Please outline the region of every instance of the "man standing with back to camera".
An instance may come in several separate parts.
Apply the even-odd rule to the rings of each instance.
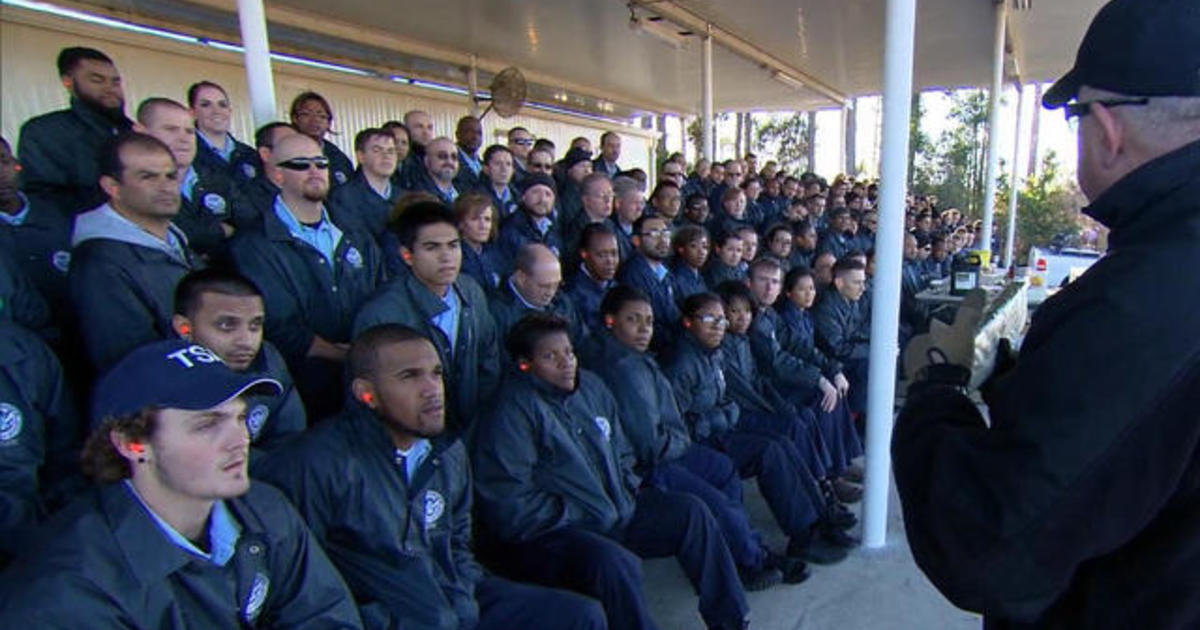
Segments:
[[[1078,120],[1080,187],[1091,203],[1083,212],[1111,228],[1108,254],[1038,310],[1016,360],[1002,359],[982,389],[991,427],[960,389],[970,372],[958,366],[931,367],[910,389],[907,404],[897,423],[892,448],[909,541],[919,565],[946,596],[960,607],[983,612],[986,628],[1197,628],[1200,622],[1200,424],[1200,276],[1200,74],[1200,4],[1192,0],[1115,0],[1100,10],[1084,38],[1073,69],[1046,93],[1044,104]]]

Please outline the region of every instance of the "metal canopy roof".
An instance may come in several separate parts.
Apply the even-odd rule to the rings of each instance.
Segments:
[[[680,31],[702,32],[705,23],[714,24],[714,106],[718,111],[807,109],[836,106],[842,99],[881,92],[885,0],[566,0],[410,0],[384,3],[377,0],[271,0],[266,8],[273,48],[370,68],[384,76],[397,73],[464,86],[471,61],[480,69],[480,86],[486,88],[490,75],[511,64],[521,68],[530,80],[532,99],[617,118],[650,113],[696,114],[700,105],[700,47],[697,35],[677,36]],[[918,11],[914,85],[921,89],[987,85],[990,75],[995,9],[992,0],[921,0]],[[1011,0],[1008,71],[1024,81],[1051,81],[1070,67],[1084,30],[1105,0]],[[120,17],[238,41],[234,0],[68,0],[65,4]],[[653,29],[630,28],[631,11],[640,18],[663,17]]]

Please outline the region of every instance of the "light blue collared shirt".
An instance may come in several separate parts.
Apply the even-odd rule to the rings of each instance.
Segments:
[[[311,246],[319,252],[331,268],[335,268],[335,254],[343,234],[341,230],[329,219],[326,209],[322,207],[321,221],[317,226],[311,227],[303,224],[298,221],[284,202],[281,196],[275,196],[274,209],[276,215],[288,229],[290,234],[297,239]]]
[[[209,545],[212,552],[205,552],[197,547],[158,515],[141,497],[130,481],[126,478],[123,482],[129,492],[134,496],[156,524],[172,543],[184,550],[207,560],[218,566],[225,566],[235,554],[237,542],[240,536],[241,526],[234,518],[223,501],[218,500],[213,505],[209,520]]]
[[[458,148],[459,158],[460,162],[466,164],[473,174],[477,176],[480,174],[482,166],[480,159],[467,154],[463,149]]]
[[[22,209],[18,213],[11,215],[0,212],[0,219],[11,226],[20,226],[24,224],[29,214],[31,207],[29,201],[25,195],[18,191],[17,195],[22,205]]]
[[[232,137],[228,134],[225,135],[223,146],[219,147],[213,145],[203,133],[197,133],[201,140],[208,146],[214,149],[224,161],[229,162],[235,146]]]
[[[193,190],[198,181],[198,176],[194,168],[190,166],[180,182],[180,189],[182,196],[186,198],[189,201],[193,201]]]
[[[461,310],[461,302],[453,285],[448,290],[446,296],[442,299],[448,309],[433,318],[432,322],[446,335],[449,340],[452,355],[455,349]]]
[[[666,265],[660,262],[657,262],[646,259],[651,269],[655,274],[660,283],[669,274],[669,270]]]
[[[447,189],[443,189],[440,185],[435,182],[434,187],[439,197],[447,204],[453,204],[459,195],[459,193],[455,187],[451,184]]]
[[[552,220],[548,217],[542,217],[533,220],[533,224],[540,234],[544,237],[552,225]]]
[[[384,190],[380,191],[376,189],[368,183],[368,187],[377,194],[379,194],[383,199],[387,200],[391,200],[392,190],[392,186],[390,178],[387,180],[385,180],[385,185]]]
[[[406,451],[396,448],[395,451],[395,460],[397,465],[403,465],[406,483],[411,481],[416,471],[430,453],[432,449],[431,443],[426,439],[421,438],[415,441],[411,447]]]

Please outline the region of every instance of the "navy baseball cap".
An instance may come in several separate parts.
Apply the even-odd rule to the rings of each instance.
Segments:
[[[1195,0],[1114,0],[1102,8],[1092,22],[1079,48],[1074,67],[1048,90],[1043,97],[1043,106],[1053,109],[1061,107],[1077,97],[1082,85],[1130,96],[1153,97],[1200,97],[1200,3]]]
[[[196,411],[213,408],[235,397],[249,393],[277,394],[283,389],[278,381],[256,375],[233,372],[212,350],[181,339],[171,339],[142,346],[126,355],[97,382],[93,397],[93,422],[98,423],[109,417],[129,415],[148,407],[172,408]]]

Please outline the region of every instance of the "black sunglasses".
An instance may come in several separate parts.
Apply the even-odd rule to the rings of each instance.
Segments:
[[[329,160],[324,157],[314,157],[310,158],[295,158],[277,163],[277,166],[290,170],[302,172],[314,167],[319,170],[326,170],[329,166]]]
[[[1090,113],[1090,105],[1095,104],[1099,104],[1105,107],[1110,108],[1122,106],[1143,106],[1149,104],[1150,98],[1144,98],[1098,100],[1082,102],[1066,103],[1064,110],[1065,118],[1069,121],[1074,118],[1082,118]]]

